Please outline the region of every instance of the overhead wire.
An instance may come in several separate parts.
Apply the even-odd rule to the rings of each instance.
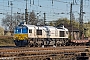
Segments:
[[[39,10],[38,11],[35,8],[38,8],[39,9],[39,6],[40,8],[46,8],[46,9],[54,10],[52,12],[50,11],[50,12],[46,10],[44,10],[42,11],[42,14],[43,12],[48,12],[51,13],[55,15],[55,13],[53,12],[60,13],[60,12],[56,12],[56,10],[62,10],[63,12],[67,11],[67,12],[69,12],[69,6],[67,6],[68,4],[70,4],[70,2],[67,2],[67,1],[62,1],[62,0],[47,0],[53,2],[51,3],[53,7],[49,7],[49,6],[43,6],[43,5],[40,5],[40,1],[38,0],[38,4],[35,4],[35,0],[33,0],[31,1],[31,0],[27,0],[30,1],[30,2],[27,3],[30,6],[32,7],[34,6],[34,8],[32,8],[32,11],[34,9],[36,12],[38,12],[42,10]],[[66,4],[66,10],[61,8],[56,8],[56,7],[54,7],[54,2],[60,2],[60,3],[65,3]],[[15,7],[14,5],[13,8],[17,9],[24,10],[25,8],[24,7]],[[23,3],[24,0],[22,1],[22,0],[13,0],[13,2],[19,2],[19,3]],[[75,0],[74,3],[78,3],[79,1]],[[5,6],[3,5],[3,7],[8,7],[8,6]],[[8,5],[9,5],[9,2],[8,2]],[[6,9],[3,9],[3,10],[6,10]],[[30,10],[31,8],[29,7]],[[6,11],[8,12],[9,10]],[[2,0],[5,1],[5,0]],[[10,0],[7,1],[10,1]],[[88,2],[89,3],[89,2]],[[18,3],[17,4],[18,4]],[[23,4],[24,5],[24,4]],[[1,5],[2,6],[2,5]],[[9,6],[10,7],[10,6]]]
[[[41,5],[35,5],[34,2],[35,4],[34,0],[33,0],[33,4],[31,4],[31,1],[30,3],[31,5],[38,6],[40,7],[40,6]],[[52,8],[57,10],[61,10],[63,9]],[[49,8],[51,7],[49,7],[41,6],[41,7]],[[18,0],[16,0],[16,1],[17,1]],[[28,2],[28,4],[29,4],[29,3]]]
[[[45,8],[51,8],[49,7],[41,6]],[[60,10],[62,9],[53,8],[53,9]],[[34,3],[34,0],[33,1],[33,5],[36,6]],[[21,8],[19,9],[25,9],[23,8],[19,7]],[[17,1],[19,0],[15,0],[13,1]],[[14,7],[12,8],[16,8],[18,7]],[[9,2],[8,1],[8,3],[9,3]],[[52,4],[53,4],[53,3],[52,2]]]
[[[70,2],[59,1],[60,2],[68,3]],[[33,6],[34,4],[34,0],[33,1]],[[54,0],[57,1],[59,0]],[[22,9],[21,6],[20,8]],[[56,9],[58,8],[53,8]],[[53,2],[53,0],[51,1]],[[19,0],[16,0],[17,1]],[[52,3],[52,4],[53,4],[54,3]],[[36,6],[36,5],[35,4],[35,6]],[[43,5],[43,7],[44,7],[44,6]],[[48,8],[49,8],[49,7],[48,6]],[[15,0],[14,0],[14,1],[15,1]]]

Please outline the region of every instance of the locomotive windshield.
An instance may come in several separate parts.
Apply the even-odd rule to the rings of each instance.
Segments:
[[[26,27],[16,27],[14,31],[15,31],[16,35],[18,33],[28,33],[28,28]]]
[[[27,27],[23,27],[22,29],[22,33],[28,33],[28,28]]]
[[[16,27],[14,31],[16,32],[14,33],[21,33],[21,28],[20,27]]]

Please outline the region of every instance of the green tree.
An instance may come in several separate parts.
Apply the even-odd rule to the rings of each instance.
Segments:
[[[56,23],[57,25],[62,24],[67,24],[65,23],[69,24],[70,21],[66,18],[61,18],[57,20],[56,19]]]
[[[55,23],[52,21],[48,24],[51,26],[54,26]]]
[[[49,25],[54,26],[56,26],[62,24],[67,25],[65,24],[70,25],[70,20],[66,18],[60,18],[57,20],[49,22]],[[72,19],[71,23],[73,26],[74,27],[79,28],[79,23],[77,21],[73,20]]]

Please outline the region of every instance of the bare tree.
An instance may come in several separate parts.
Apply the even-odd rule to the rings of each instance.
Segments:
[[[21,15],[14,14],[12,17],[12,22],[11,19],[11,15],[7,15],[3,18],[1,22],[2,22],[2,26],[4,26],[6,30],[10,30],[12,28],[12,31],[16,25],[17,26],[20,22],[23,22],[23,18],[25,18]],[[12,26],[11,25],[12,23]]]
[[[37,21],[35,13],[32,9],[32,12],[30,12],[29,19],[29,23],[27,24],[37,25],[38,19]]]

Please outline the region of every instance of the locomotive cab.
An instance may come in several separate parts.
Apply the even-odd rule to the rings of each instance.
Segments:
[[[14,41],[16,46],[26,46],[28,43],[27,39],[28,37],[28,28],[26,26],[20,25],[16,27],[15,26],[14,33]]]

